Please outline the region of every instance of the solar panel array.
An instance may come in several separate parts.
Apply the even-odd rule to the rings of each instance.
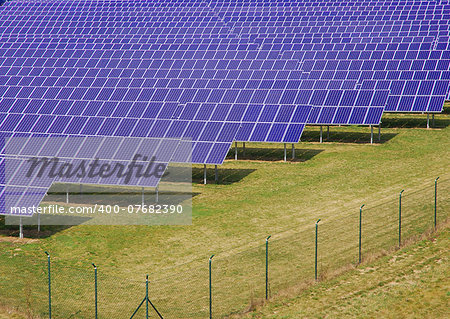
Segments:
[[[165,167],[171,162],[211,164],[222,164],[233,141],[297,143],[306,125],[378,125],[384,112],[441,112],[444,100],[450,94],[450,45],[449,36],[450,6],[447,1],[427,1],[259,0],[102,0],[98,1],[44,0],[11,0],[0,5],[0,133],[4,141],[0,148],[0,197],[11,193],[12,203],[0,202],[7,207],[26,202],[38,203],[53,180],[25,182],[19,173],[27,156],[57,156],[75,163],[81,159],[97,157],[106,162],[130,163],[132,154],[138,151],[155,155]],[[61,179],[62,182],[121,184],[121,179],[103,180]],[[37,137],[22,148],[11,146],[15,139]],[[149,181],[133,180],[132,185],[157,186],[159,179]],[[60,148],[50,147],[50,139],[61,139]],[[13,172],[12,176],[5,176],[6,164]],[[67,147],[63,147],[80,142],[79,147]]]

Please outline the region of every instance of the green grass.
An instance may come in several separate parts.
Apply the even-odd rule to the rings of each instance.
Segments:
[[[271,294],[276,295],[296,283],[312,277],[314,221],[321,217],[320,266],[321,273],[355,262],[357,251],[357,219],[359,206],[364,202],[364,248],[366,253],[388,248],[396,244],[397,198],[399,191],[404,188],[404,237],[412,236],[432,225],[433,181],[436,176],[441,176],[441,186],[449,190],[450,144],[450,116],[445,114],[436,115],[437,129],[425,129],[425,115],[388,115],[383,118],[388,127],[382,129],[382,143],[369,145],[370,133],[368,127],[331,127],[329,142],[318,144],[318,127],[308,127],[301,142],[296,145],[296,161],[282,162],[283,146],[279,144],[246,144],[245,160],[232,161],[234,154],[219,168],[220,183],[215,185],[213,169],[208,170],[208,185],[201,185],[202,174],[200,165],[193,168],[193,224],[189,226],[84,226],[45,228],[44,238],[28,242],[0,241],[0,300],[12,306],[29,307],[44,317],[46,312],[46,250],[51,253],[54,266],[54,317],[84,318],[92,316],[92,261],[99,265],[100,283],[100,313],[107,317],[129,317],[143,296],[145,273],[150,275],[151,296],[166,318],[206,317],[208,310],[208,257],[213,254],[215,314],[219,316],[244,310],[252,298],[262,297],[264,292],[264,239],[271,233]],[[442,190],[438,210],[448,216],[448,193]],[[12,235],[11,228],[2,227],[0,234]]]
[[[448,318],[450,314],[450,270],[448,266],[449,260],[450,232],[448,226],[434,237],[430,237],[369,264],[364,265],[334,279],[304,290],[292,297],[274,301],[259,309],[246,315],[249,318],[420,318]]]

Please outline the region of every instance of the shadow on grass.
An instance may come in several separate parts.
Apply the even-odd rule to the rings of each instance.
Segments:
[[[121,207],[127,207],[130,205],[141,205],[143,200],[148,205],[157,203],[175,205],[179,204],[188,197],[194,197],[200,194],[199,193],[187,192],[172,192],[158,191],[158,197],[154,190],[134,191],[123,191],[119,192],[107,191],[94,191],[87,189],[83,186],[83,191],[69,193],[69,204],[80,205],[117,205]],[[53,203],[66,204],[67,192],[50,191],[43,202],[48,203]]]
[[[284,148],[253,148],[246,145],[245,152],[242,148],[238,148],[238,160],[243,160],[264,161],[273,162],[284,161]],[[304,162],[311,159],[323,151],[319,149],[295,149],[295,159],[292,159],[292,151],[291,144],[287,144],[287,154],[286,159],[290,162]],[[236,149],[232,148],[225,159],[231,160],[235,160],[235,150]]]
[[[426,115],[420,114],[402,113],[397,114],[395,113],[387,113],[382,119],[382,127],[391,128],[427,128],[427,122]],[[444,105],[443,109],[441,113],[435,113],[434,123],[432,119],[432,114],[429,115],[429,120],[430,128],[436,128],[441,129],[445,128],[450,125],[450,118],[444,115],[450,114],[450,101],[446,101]]]
[[[218,166],[218,179],[217,184],[223,184],[227,185],[235,183],[240,181],[249,175],[256,170],[254,169],[226,169]],[[204,169],[200,168],[192,167],[192,182],[202,184],[204,183]],[[215,170],[212,166],[211,168],[207,167],[207,183],[215,183]]]
[[[367,127],[368,132],[357,132],[333,131],[333,127],[330,127],[330,132],[328,136],[326,127],[324,127],[323,134],[323,142],[353,143],[370,144],[371,135],[370,131]],[[373,143],[385,143],[393,138],[398,134],[394,133],[383,133],[382,128],[381,131],[380,141],[378,138],[378,129],[374,126],[373,139]],[[315,131],[305,130],[302,135],[301,141],[306,142],[320,142],[320,131]]]
[[[182,204],[192,206],[187,202],[200,193],[188,192],[184,192],[162,191],[158,192],[158,199],[156,199],[156,193],[154,189],[144,189],[144,192],[138,188],[129,188],[99,187],[83,184],[81,190],[79,184],[58,184],[53,184],[41,203],[41,207],[51,206],[56,207],[66,206],[73,207],[93,207],[94,205],[103,206],[106,213],[109,206],[113,217],[114,206],[116,205],[125,209],[131,205],[137,210],[137,205],[142,205],[143,200],[146,205],[177,205]],[[40,214],[40,231],[37,230],[37,216],[36,214],[31,217],[22,218],[23,224],[23,231],[25,239],[31,239],[46,238],[71,227],[89,222],[93,218],[98,218],[88,215],[50,215]],[[19,237],[19,217],[9,217],[7,226],[5,222],[5,216],[0,216],[0,235],[11,237]],[[69,194],[68,199],[66,190],[69,190]],[[97,214],[101,210],[97,207]],[[100,221],[96,220],[102,225]]]
[[[384,118],[382,120],[382,127],[389,128],[427,128],[427,120],[424,118],[416,118],[407,116],[409,117]],[[450,119],[436,117],[434,121],[432,121],[432,117],[430,116],[429,124],[430,128],[434,128],[443,129],[450,125]]]
[[[54,234],[69,228],[72,226],[64,225],[57,225],[53,226],[45,225],[41,225],[39,233],[36,225],[24,225],[23,228],[24,237],[27,239],[33,239],[46,238],[51,236]],[[0,216],[0,235],[5,236],[19,238],[19,226],[15,225],[5,225],[5,216]]]

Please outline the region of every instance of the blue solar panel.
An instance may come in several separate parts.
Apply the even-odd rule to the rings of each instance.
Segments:
[[[17,195],[7,193],[8,200],[6,207],[11,207],[20,202],[20,196],[28,197],[27,192],[39,190],[40,196],[35,196],[36,201],[34,205],[39,204],[49,186],[54,182],[98,183],[118,185],[123,184],[155,187],[159,181],[159,177],[155,176],[148,178],[140,177],[125,181],[126,177],[118,178],[105,178],[98,176],[97,178],[87,175],[80,177],[76,174],[62,177],[45,175],[31,175],[31,179],[27,176],[30,166],[29,162],[30,158],[51,158],[58,157],[58,159],[76,166],[83,159],[96,159],[99,168],[103,164],[113,165],[118,162],[127,166],[136,154],[142,154],[148,157],[157,156],[155,165],[160,163],[166,167],[179,143],[179,140],[173,139],[157,140],[108,137],[95,137],[75,138],[71,136],[61,137],[28,138],[24,137],[13,139],[8,139],[0,155],[2,170],[8,175],[3,175],[1,182],[2,186],[14,186]]]
[[[113,154],[130,154],[145,142],[167,165],[170,161],[221,164],[233,141],[298,142],[305,124],[377,125],[384,111],[419,112],[439,112],[449,92],[450,66],[449,26],[450,8],[447,3],[420,1],[413,6],[408,2],[280,1],[253,0],[167,1],[82,1],[78,2],[45,0],[39,2],[13,1],[2,4],[0,11],[0,133],[16,136],[63,134],[83,140],[75,154],[62,142],[63,155],[74,160],[99,154],[109,161],[129,161]],[[32,185],[2,185],[2,190],[18,194],[17,202],[24,196],[39,199],[39,190]],[[26,144],[18,153],[33,155],[36,147]],[[38,152],[50,156],[58,150],[42,145]],[[136,186],[143,181],[134,180]]]

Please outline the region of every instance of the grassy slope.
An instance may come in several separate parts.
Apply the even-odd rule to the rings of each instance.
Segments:
[[[294,298],[279,300],[270,303],[264,307],[245,316],[247,318],[373,318],[445,318],[450,316],[450,270],[448,266],[450,255],[450,229],[447,227],[434,236],[371,263],[360,267],[334,279],[317,285],[304,291]],[[27,316],[7,308],[0,307],[0,319],[23,319]]]
[[[410,190],[432,184],[435,175],[448,176],[450,141],[449,115],[437,115],[438,123],[443,129],[423,129],[425,116],[410,115],[406,116],[387,116],[383,121],[388,128],[384,128],[382,138],[390,138],[380,145],[370,145],[366,143],[329,143],[303,142],[296,145],[298,161],[285,163],[278,161],[226,161],[219,172],[224,183],[203,185],[195,183],[192,191],[198,195],[193,198],[194,215],[193,226],[125,227],[80,226],[64,229],[38,241],[25,244],[0,241],[0,273],[27,267],[27,261],[33,258],[45,262],[44,250],[50,251],[54,259],[71,266],[89,267],[91,261],[101,265],[104,271],[113,275],[138,280],[149,271],[160,278],[173,273],[179,265],[191,262],[193,266],[203,265],[211,253],[216,253],[218,257],[230,255],[261,243],[267,234],[278,234],[278,238],[309,228],[316,218],[326,219],[338,215],[343,211],[356,210],[363,201],[373,205],[386,196],[395,197],[401,187]],[[247,157],[259,160],[261,156],[282,159],[282,145],[270,144],[252,144],[247,150]],[[369,140],[368,128],[352,127],[331,127],[331,138],[353,135],[365,141]],[[400,128],[396,125],[405,126],[420,117],[422,128]],[[318,140],[318,128],[310,128],[305,136],[310,139]],[[212,170],[208,178],[213,179]],[[198,173],[194,178],[201,179]]]
[[[448,227],[439,233],[437,237],[424,240],[407,248],[398,251],[393,255],[386,256],[375,262],[353,270],[331,281],[322,283],[304,291],[297,297],[274,302],[259,310],[247,315],[251,318],[450,318],[450,270],[449,266],[450,250],[450,231]]]

